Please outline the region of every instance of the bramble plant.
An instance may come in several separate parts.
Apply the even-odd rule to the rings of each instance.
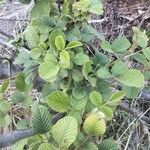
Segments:
[[[64,0],[63,4],[50,0],[36,0],[33,8],[31,12],[31,20],[24,32],[25,43],[31,51],[28,52],[21,49],[15,61],[18,64],[24,66],[24,70],[16,76],[15,85],[17,89],[13,94],[11,98],[13,104],[21,105],[25,110],[29,110],[32,115],[31,121],[24,120],[17,124],[17,129],[21,129],[30,126],[38,135],[18,142],[12,146],[14,149],[18,146],[23,147],[28,144],[29,149],[48,150],[78,149],[87,150],[107,150],[111,149],[116,150],[120,147],[113,139],[103,139],[105,133],[107,129],[107,121],[109,121],[114,117],[114,113],[118,105],[124,97],[131,99],[137,97],[140,91],[144,86],[144,77],[147,78],[150,65],[150,49],[148,45],[149,38],[147,36],[145,31],[141,31],[138,27],[133,27],[134,34],[131,43],[126,37],[122,36],[117,37],[113,42],[106,41],[103,35],[99,33],[88,23],[91,13],[101,15],[103,14],[103,5],[101,0],[81,0],[76,2],[75,0]],[[41,94],[37,101],[33,101],[29,94],[33,87],[34,81],[38,75],[43,81]],[[0,115],[0,117],[7,121],[0,127],[5,127],[9,125],[10,121],[7,109],[12,106],[6,101],[2,100],[0,104],[0,112],[3,112],[4,106],[6,106],[5,115]],[[52,122],[52,118],[58,113],[64,115],[54,125]],[[6,80],[1,87],[1,96],[5,92],[8,83]],[[90,42],[96,37],[99,41],[99,47],[95,47]],[[142,68],[135,68],[134,61],[140,62],[143,66]],[[23,0],[22,3],[30,3],[30,0]]]

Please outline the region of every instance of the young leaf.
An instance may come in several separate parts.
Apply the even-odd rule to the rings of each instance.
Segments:
[[[50,130],[51,126],[51,122],[52,118],[50,113],[49,112],[46,107],[41,105],[41,106],[38,107],[33,114],[32,119],[32,126],[35,132],[40,133],[38,134],[43,134],[48,132]]]
[[[130,69],[127,73],[118,77],[117,78],[118,81],[128,86],[132,86],[135,87],[140,88],[144,86],[144,78],[143,74],[139,71],[134,69]]]
[[[77,122],[73,117],[67,116],[61,119],[54,125],[52,129],[52,133],[53,137],[55,140],[59,145],[60,149],[63,148],[61,149],[66,149],[75,141],[77,134]]]
[[[83,45],[81,42],[77,41],[73,41],[69,43],[65,49],[70,49],[78,47]]]
[[[131,44],[127,38],[125,37],[118,37],[117,40],[116,38],[112,44],[112,48],[115,53],[123,53],[128,49],[130,48]]]
[[[63,50],[65,47],[65,41],[63,37],[61,36],[57,36],[55,39],[55,46],[56,46],[58,50]]]
[[[100,107],[102,104],[102,98],[101,94],[95,91],[94,91],[91,93],[90,94],[89,98],[90,100],[95,106]]]
[[[38,60],[41,55],[42,55],[43,51],[43,50],[39,48],[35,48],[33,49],[32,49],[30,54],[31,56],[34,60]]]
[[[63,50],[63,51],[60,52],[60,62],[59,62],[61,67],[64,68],[69,68],[70,66],[70,56],[68,51]]]
[[[54,110],[58,112],[67,112],[69,108],[69,99],[68,95],[67,95],[64,93],[60,91],[55,91],[47,97],[47,102],[50,107]]]
[[[57,76],[58,73],[60,68],[59,67],[59,66],[54,63],[50,62],[43,62],[39,67],[39,74],[41,78],[45,80],[50,81]]]
[[[89,57],[83,53],[81,52],[77,54],[74,56],[73,62],[77,65],[83,65],[84,63],[89,61]]]
[[[99,119],[98,115],[96,114],[92,114],[86,118],[84,122],[83,127],[84,132],[88,134],[88,135],[99,136],[104,134],[106,130],[106,123],[104,119]]]

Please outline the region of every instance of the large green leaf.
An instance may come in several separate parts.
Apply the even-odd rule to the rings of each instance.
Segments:
[[[67,95],[64,93],[60,91],[54,91],[54,92],[50,94],[47,98],[47,102],[50,107],[54,110],[60,112],[67,112],[69,108],[69,99],[68,95]]]
[[[64,68],[69,68],[70,66],[70,56],[68,51],[63,50],[63,51],[60,52],[60,62],[59,62],[61,67]]]
[[[40,133],[40,134],[47,133],[50,129],[52,124],[51,123],[52,118],[51,115],[47,109],[47,108],[41,105],[41,106],[38,107],[33,114],[32,119],[32,126],[35,132]]]
[[[118,37],[117,40],[116,38],[112,44],[112,48],[115,53],[123,53],[128,49],[130,48],[131,44],[127,38],[125,37]]]
[[[144,86],[144,78],[143,74],[139,71],[134,69],[130,69],[127,73],[118,77],[117,80],[126,85],[135,87],[139,88]]]
[[[92,114],[86,118],[84,122],[83,127],[84,132],[90,135],[99,136],[104,134],[106,130],[106,123],[104,119],[99,119],[99,118],[98,114]]]
[[[60,149],[65,149],[69,147],[75,140],[77,135],[77,121],[72,117],[69,116],[65,117],[61,119],[54,125],[52,129],[52,133],[53,137],[55,140],[59,145]]]
[[[58,65],[52,62],[43,62],[39,67],[39,74],[41,78],[47,81],[49,81],[54,80],[52,79],[56,77],[58,73],[60,68],[59,67]]]
[[[91,92],[89,97],[91,101],[95,106],[100,107],[102,104],[102,98],[101,94],[96,91],[93,91],[92,94]]]

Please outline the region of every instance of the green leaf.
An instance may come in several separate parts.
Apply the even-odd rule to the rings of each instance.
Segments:
[[[16,90],[12,95],[11,98],[12,102],[16,104],[24,102],[26,99],[26,95],[20,91]]]
[[[137,44],[143,48],[146,48],[148,44],[149,39],[146,34],[146,31],[142,31],[144,32],[140,31],[140,28],[136,27],[134,27],[132,28],[134,33],[133,37],[132,41],[133,39],[133,42]]]
[[[114,106],[118,105],[121,100],[125,95],[125,92],[124,91],[120,91],[115,93],[111,96],[110,104],[109,102],[110,105],[116,105]]]
[[[83,66],[82,72],[86,80],[88,79],[88,74],[92,71],[92,67],[91,66],[92,62],[90,61],[86,62],[85,62]]]
[[[119,148],[116,141],[115,141],[111,139],[106,139],[102,141],[99,145],[99,150],[119,150]]]
[[[44,58],[44,61],[47,62],[51,62],[56,64],[57,62],[57,58],[54,54],[50,53],[52,54],[48,53],[47,53]]]
[[[33,130],[38,133],[41,134],[47,133],[51,128],[51,124],[52,126],[51,122],[52,118],[50,113],[49,112],[46,107],[41,105],[41,106],[38,107],[33,114],[31,123],[32,123]]]
[[[65,49],[70,49],[82,46],[83,44],[81,42],[77,41],[73,41],[69,43]]]
[[[97,144],[95,144],[92,142],[88,142],[90,141],[86,142],[85,142],[82,147],[81,150],[98,150]]]
[[[118,77],[117,80],[122,83],[128,86],[132,86],[135,87],[140,88],[144,86],[144,78],[143,74],[139,71],[134,69],[130,69],[127,73]]]
[[[56,149],[52,144],[48,143],[43,143],[39,146],[38,150],[56,150]]]
[[[143,53],[148,60],[150,61],[150,47],[146,47],[148,48],[143,49]]]
[[[75,110],[80,110],[84,109],[87,103],[87,98],[83,98],[77,99],[75,97],[71,97],[70,102],[71,107]]]
[[[5,128],[6,128],[10,125],[11,121],[12,121],[11,116],[7,115],[3,116],[5,117],[0,117],[0,127]]]
[[[83,129],[86,134],[95,136],[99,136],[104,134],[106,130],[106,123],[104,119],[99,119],[98,115],[96,114],[92,114],[86,118],[83,125]]]
[[[36,48],[32,49],[30,54],[32,58],[32,59],[37,60],[38,60],[41,55],[42,55],[43,51],[43,50],[39,48]]]
[[[89,98],[90,100],[95,106],[100,107],[102,104],[102,95],[96,91],[94,91],[91,93],[90,94]]]
[[[60,68],[59,67],[59,66],[52,62],[43,62],[39,67],[39,74],[41,78],[47,81],[53,81],[54,77],[55,79],[58,73]]]
[[[56,46],[58,50],[63,50],[65,47],[65,41],[63,37],[61,36],[57,36],[55,39],[55,46]]]
[[[101,1],[102,0],[92,0],[89,8],[89,12],[100,15],[102,15],[104,11],[103,10],[103,5]]]
[[[20,141],[19,141],[13,145],[11,146],[11,150],[23,150],[24,147],[26,147],[24,146],[28,144],[28,139],[24,139]]]
[[[127,64],[126,64],[119,60],[117,60],[112,67],[111,72],[113,75],[117,76],[126,74],[129,70]]]
[[[106,41],[102,41],[101,46],[102,49],[110,53],[114,53],[114,51],[112,49],[110,42]]]
[[[81,0],[73,4],[73,8],[79,10],[83,12],[87,12],[90,5],[90,0]]]
[[[58,30],[54,30],[50,33],[49,38],[49,44],[51,49],[57,49],[57,47],[55,45],[55,39],[58,37],[62,37],[65,42],[65,35],[61,30],[57,29]],[[64,46],[64,43],[63,44]]]
[[[73,62],[77,65],[82,65],[87,62],[89,61],[89,57],[85,54],[81,52],[79,53],[74,56]]]
[[[132,87],[124,85],[123,84],[122,89],[126,94],[126,96],[125,94],[126,98],[130,99],[134,99],[137,98],[141,90],[141,89],[134,87]]]
[[[131,44],[127,38],[125,37],[118,37],[117,40],[116,38],[112,44],[112,48],[115,53],[123,53],[128,49],[130,48]]]
[[[73,69],[72,72],[72,77],[75,82],[78,82],[83,80],[84,78],[84,77],[81,71],[77,70],[78,69]]]
[[[111,120],[112,119],[114,115],[113,116],[113,111],[110,107],[103,105],[105,106],[103,106],[99,108],[100,110],[100,111],[104,113],[107,120]]]
[[[33,8],[32,9],[31,14],[31,18],[41,18],[46,16],[50,16],[48,15],[50,14],[52,5],[50,0],[45,0],[43,1],[40,0],[36,1],[36,2]]]
[[[59,62],[61,67],[64,68],[69,68],[70,66],[70,56],[68,51],[63,50],[63,51],[60,52],[60,62]]]
[[[77,99],[80,99],[85,97],[86,95],[86,89],[83,87],[75,87],[72,92],[73,96]]]
[[[2,93],[6,92],[7,89],[9,85],[9,81],[8,80],[4,80],[1,86],[1,90],[0,88],[1,92]]]
[[[97,71],[97,75],[99,78],[108,79],[106,78],[111,78],[112,77],[111,73],[110,73],[108,68],[104,67],[102,67]]]
[[[80,125],[82,124],[82,117],[80,113],[81,112],[76,111],[72,111],[67,115],[70,116],[76,119],[76,120],[79,126]]]
[[[35,28],[31,25],[28,25],[28,26],[25,31],[24,34],[25,34],[25,38],[30,49],[36,48],[37,47],[39,43],[40,37],[38,34],[38,33]]]
[[[67,95],[64,93],[60,91],[55,91],[47,97],[47,102],[50,107],[54,110],[60,112],[67,112],[69,108],[69,99],[68,95]]]
[[[59,144],[59,148],[61,149],[65,149],[69,147],[75,140],[77,135],[77,122],[73,117],[67,116],[61,119],[54,125],[52,129],[52,133],[53,137],[58,144]]]
[[[17,76],[15,80],[15,84],[16,88],[20,91],[25,92],[26,88],[27,84],[26,86],[25,79],[25,75],[22,73],[21,73],[18,75]]]

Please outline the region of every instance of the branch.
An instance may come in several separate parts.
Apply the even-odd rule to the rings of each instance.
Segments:
[[[118,105],[127,112],[131,114],[132,115],[137,116],[135,117],[139,117],[139,112],[137,112],[137,111],[130,108],[126,103],[123,102]],[[145,116],[142,116],[141,119],[147,123],[150,124],[150,118]]]
[[[27,128],[29,129],[17,130],[19,131],[14,131],[7,133],[6,133],[2,135],[0,135],[0,148],[4,148],[5,147],[10,146],[21,140],[35,135],[39,133],[37,133],[31,128]],[[59,113],[55,115],[52,120],[52,124],[55,124],[58,120],[64,116],[64,115],[63,113]]]

